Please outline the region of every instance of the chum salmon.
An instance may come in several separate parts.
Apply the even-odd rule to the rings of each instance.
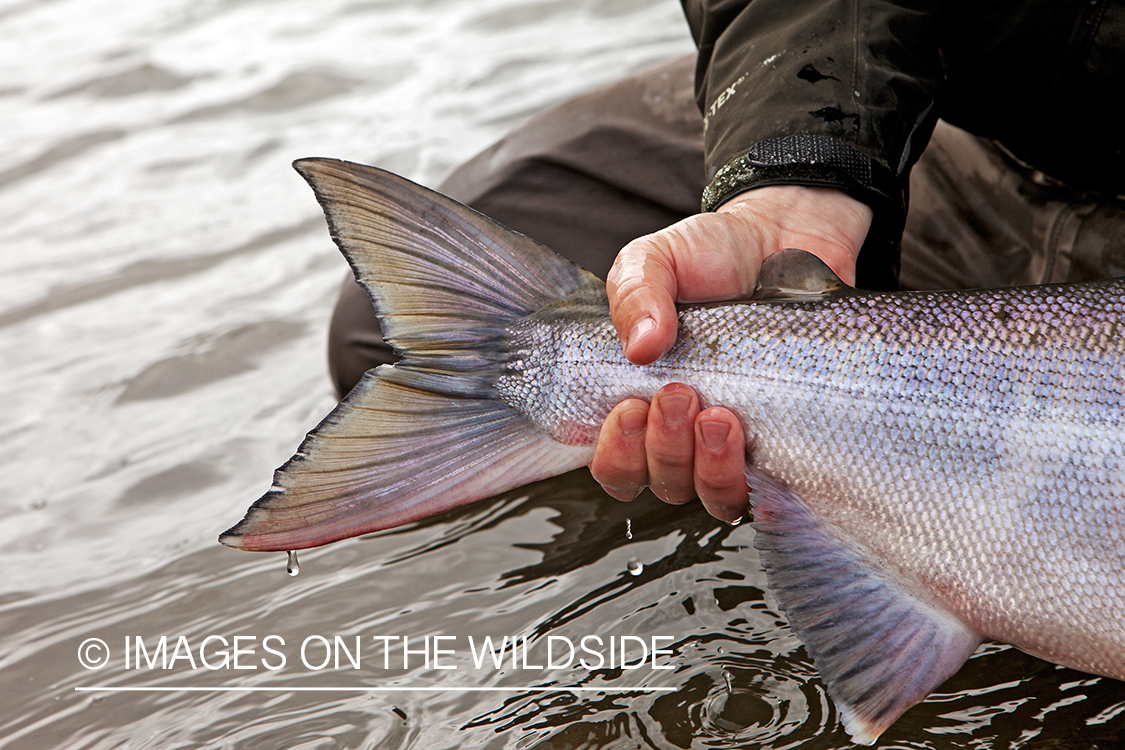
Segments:
[[[677,342],[665,356],[647,367],[628,363],[610,319],[604,282],[545,247],[450,199],[383,170],[334,160],[306,159],[295,163],[324,209],[331,233],[375,305],[386,338],[403,359],[370,371],[275,474],[273,486],[220,541],[231,547],[256,551],[301,549],[395,526],[587,465],[605,415],[626,396],[649,398],[667,382],[693,386],[704,405],[723,405],[735,411],[746,429],[755,544],[775,598],[818,668],[852,738],[869,745],[901,714],[952,675],[985,639],[1001,641],[1056,664],[1125,681],[1125,280],[972,291],[869,293],[849,288],[810,254],[788,250],[767,260],[752,300],[681,307]]]

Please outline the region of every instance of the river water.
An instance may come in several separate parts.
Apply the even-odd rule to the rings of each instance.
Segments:
[[[238,553],[215,541],[270,484],[271,474],[334,403],[324,363],[327,320],[345,264],[329,241],[317,203],[288,164],[297,157],[328,156],[375,164],[431,185],[512,126],[575,93],[691,49],[686,25],[672,0],[326,0],[319,2],[232,0],[1,0],[0,7],[0,521],[0,748],[845,748],[850,744],[810,662],[765,589],[749,526],[725,527],[695,507],[671,508],[646,495],[629,505],[610,500],[580,471],[389,532],[301,554],[299,576],[287,576],[285,555]],[[1125,688],[990,644],[925,703],[905,714],[880,744],[892,748],[1111,748],[1125,735]],[[482,651],[486,637],[496,647],[521,642],[496,663]]]

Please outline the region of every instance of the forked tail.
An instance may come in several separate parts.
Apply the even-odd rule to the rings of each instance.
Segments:
[[[592,449],[560,444],[535,427],[524,415],[496,398],[494,383],[508,361],[507,328],[511,323],[574,291],[602,288],[601,280],[541,245],[444,196],[380,169],[335,160],[303,159],[293,165],[310,184],[324,210],[332,236],[375,305],[386,338],[402,356],[401,362],[372,370],[306,438],[295,455],[275,472],[273,487],[251,506],[243,520],[220,536],[220,542],[234,548],[259,551],[303,549],[402,524],[585,465]]]

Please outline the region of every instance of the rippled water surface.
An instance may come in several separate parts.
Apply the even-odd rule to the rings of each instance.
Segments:
[[[580,471],[394,531],[300,554],[301,575],[287,576],[285,555],[234,553],[214,541],[269,484],[271,474],[333,403],[323,360],[328,315],[345,265],[330,243],[314,199],[288,163],[299,156],[334,156],[383,166],[429,184],[531,114],[572,94],[691,49],[686,26],[672,0],[195,1],[3,0],[0,11],[0,591],[0,748],[636,748],[842,748],[850,745],[810,663],[766,590],[748,525],[727,528],[694,507],[666,508],[647,495],[628,505],[609,500]],[[1061,669],[1003,647],[989,646],[924,704],[907,713],[880,743],[895,748],[1112,748],[1125,733],[1123,684]],[[505,638],[522,643],[516,659],[479,660],[482,640]],[[566,645],[586,638],[589,649],[566,663]],[[146,688],[138,691],[87,691],[90,687]]]

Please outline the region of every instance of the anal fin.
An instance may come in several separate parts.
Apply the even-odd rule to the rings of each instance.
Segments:
[[[950,613],[912,593],[861,552],[818,521],[806,504],[781,482],[754,471],[749,478],[753,490],[756,542],[771,590],[821,674],[849,732],[856,742],[869,746],[909,707],[919,702],[960,668],[982,642],[979,635]]]

